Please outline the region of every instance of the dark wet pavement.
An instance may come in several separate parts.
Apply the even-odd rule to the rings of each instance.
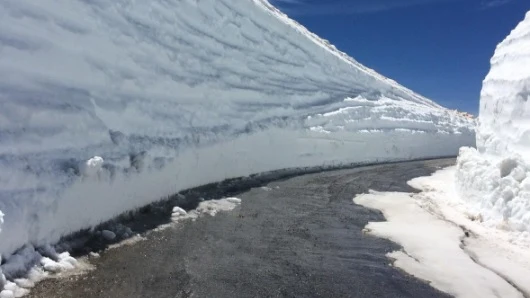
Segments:
[[[454,159],[443,159],[392,164],[310,174],[270,183],[269,190],[256,188],[239,195],[243,203],[232,212],[220,213],[214,217],[206,216],[194,222],[185,222],[160,232],[147,233],[148,240],[104,252],[100,258],[93,261],[97,269],[81,276],[41,282],[28,297],[68,298],[101,297],[125,298],[140,297],[378,297],[448,297],[427,284],[389,265],[390,261],[384,254],[400,248],[390,241],[365,235],[362,230],[368,222],[384,220],[381,213],[354,204],[351,198],[370,189],[381,191],[413,191],[405,182],[415,177],[428,175],[440,167],[454,164]]]

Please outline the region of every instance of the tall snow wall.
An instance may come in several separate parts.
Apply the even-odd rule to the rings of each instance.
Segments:
[[[479,124],[477,128],[477,150],[469,148],[462,148],[458,162],[458,185],[463,199],[467,202],[471,212],[487,224],[511,231],[516,234],[516,240],[530,243],[530,95],[530,11],[524,20],[497,47],[491,62],[491,69],[484,81],[480,101]]]
[[[141,1],[119,0],[3,0],[0,6],[0,210],[5,214],[0,239],[0,254],[6,257],[25,244],[37,246],[55,242],[63,235],[94,225],[120,214],[190,187],[234,177],[283,168],[344,164],[455,155],[460,146],[474,144],[472,122],[366,68],[285,16],[264,0],[163,0]]]

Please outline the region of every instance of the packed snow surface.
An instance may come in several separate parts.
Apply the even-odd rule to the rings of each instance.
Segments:
[[[460,145],[474,145],[473,121],[446,109],[363,66],[279,12],[265,0],[166,0],[140,1],[118,0],[4,0],[0,5],[0,187],[0,209],[4,215],[0,236],[0,255],[6,258],[26,244],[38,247],[56,242],[61,236],[96,224],[184,189],[229,178],[283,168],[316,166],[455,155]]]
[[[528,241],[530,229],[530,101],[530,31],[530,11],[526,17],[497,48],[491,62],[491,69],[484,81],[481,93],[479,123],[477,130],[477,149],[463,147],[458,158],[457,181],[461,199],[467,204],[468,212],[475,214],[484,224],[519,233],[518,241]]]
[[[464,231],[456,225],[449,222],[443,218],[439,218],[420,205],[426,201],[416,201],[413,194],[394,192],[385,193],[371,192],[373,193],[360,195],[353,199],[355,203],[382,211],[387,221],[383,222],[371,222],[365,227],[366,231],[372,235],[389,239],[402,245],[404,251],[396,251],[389,253],[388,257],[394,259],[394,265],[420,278],[431,282],[431,286],[460,298],[489,297],[524,297],[519,291],[498,275],[475,262],[461,247],[461,241],[464,237]]]
[[[364,206],[381,210],[387,221],[369,223],[364,231],[372,235],[389,239],[402,245],[404,249],[389,253],[388,257],[392,259],[394,265],[420,278],[431,282],[434,287],[458,297],[528,297],[530,293],[530,245],[514,241],[514,234],[506,231],[484,226],[474,214],[466,212],[465,204],[459,198],[455,182],[456,167],[450,167],[438,171],[431,176],[412,179],[408,184],[421,191],[420,193],[374,192],[357,196],[353,201]]]

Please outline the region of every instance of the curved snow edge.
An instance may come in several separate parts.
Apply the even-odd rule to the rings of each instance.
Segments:
[[[483,225],[497,228],[511,234],[515,243],[530,244],[530,129],[529,121],[530,109],[530,11],[525,17],[497,47],[491,61],[491,68],[483,83],[480,101],[479,123],[476,134],[477,150],[470,148],[462,148],[458,157],[457,178],[456,182],[460,199],[465,205],[469,213],[478,218]]]
[[[437,157],[408,160],[389,160],[384,162],[341,164],[334,165],[283,169],[254,174],[243,177],[233,178],[184,190],[167,198],[154,202],[131,211],[125,212],[114,218],[91,228],[72,233],[64,237],[55,244],[38,247],[27,245],[20,249],[4,262],[2,266],[7,279],[3,279],[3,285],[7,285],[6,290],[18,293],[27,293],[27,289],[32,287],[50,274],[77,269],[84,270],[88,265],[73,259],[70,255],[79,256],[97,257],[102,250],[118,246],[122,243],[127,243],[132,239],[145,239],[142,235],[151,231],[157,231],[178,222],[188,219],[194,220],[204,213],[214,215],[219,211],[230,210],[241,203],[241,200],[233,196],[267,184],[274,181],[286,179],[298,176],[336,170],[385,165],[406,162],[418,162],[437,159],[454,159],[456,156],[441,156]],[[131,230],[142,226],[141,230]]]

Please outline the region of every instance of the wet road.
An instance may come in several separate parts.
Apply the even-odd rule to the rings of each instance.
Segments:
[[[101,297],[127,298],[136,297],[375,297],[448,297],[424,283],[391,266],[384,254],[400,248],[395,243],[365,235],[361,232],[367,222],[384,220],[380,213],[354,204],[351,200],[355,195],[372,189],[380,191],[413,191],[405,184],[409,179],[430,174],[439,167],[454,164],[454,159],[437,160],[401,163],[311,174],[269,183],[269,189],[256,188],[237,196],[243,200],[242,204],[231,212],[221,213],[214,217],[204,217],[194,222],[186,222],[160,232],[152,232],[147,235],[148,240],[104,252],[100,258],[93,261],[97,269],[81,276],[41,282],[28,297],[68,298]]]

